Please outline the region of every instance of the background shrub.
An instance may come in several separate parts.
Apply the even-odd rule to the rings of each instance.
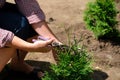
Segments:
[[[120,36],[119,33],[119,32],[116,28],[117,22],[116,17],[118,12],[117,12],[114,0],[97,0],[94,2],[90,2],[87,7],[85,11],[84,22],[85,20],[86,26],[89,30],[93,31],[94,34],[96,38],[107,37],[107,38],[111,38],[115,36]]]

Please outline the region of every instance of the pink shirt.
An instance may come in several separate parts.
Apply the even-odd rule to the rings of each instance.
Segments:
[[[18,6],[19,10],[25,15],[28,20],[30,24],[37,23],[43,20],[45,20],[45,16],[44,13],[40,7],[37,1],[35,0],[15,0],[15,2]],[[10,43],[12,41],[14,34],[12,32],[5,30],[4,30],[0,28],[0,48],[5,46],[6,43]],[[6,1],[7,0],[0,0],[0,8],[3,6]]]

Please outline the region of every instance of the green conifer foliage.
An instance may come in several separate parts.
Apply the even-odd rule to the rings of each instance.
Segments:
[[[50,68],[51,68],[51,71],[50,72],[46,72],[46,76],[41,80],[92,80],[91,75],[92,71],[93,71],[91,66],[92,58],[88,52],[82,47],[78,46],[78,43],[75,39],[75,41],[72,45],[72,46],[65,49],[63,50],[65,51],[62,51],[58,49],[58,64],[56,65],[52,64]]]
[[[86,24],[86,26],[89,30],[93,31],[94,34],[96,38],[105,37],[112,37],[118,35],[119,31],[118,33],[118,30],[116,30],[117,21],[116,18],[118,11],[117,12],[114,0],[97,0],[94,2],[90,2],[87,7],[85,11],[84,20]]]

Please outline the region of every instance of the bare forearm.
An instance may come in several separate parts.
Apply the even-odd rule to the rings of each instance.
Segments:
[[[36,32],[40,35],[47,37],[49,37],[55,39],[56,42],[60,42],[56,36],[54,34],[48,26],[46,22],[44,21],[41,22],[32,24],[32,26]]]
[[[47,46],[53,42],[53,39],[50,39],[46,41],[40,41],[40,40],[33,43],[29,43],[29,42],[23,40],[16,36],[15,35],[12,41],[9,45],[9,46],[19,49],[26,51],[39,52],[47,52],[52,49],[50,46]]]
[[[23,50],[27,51],[31,51],[31,47],[33,46],[32,43],[27,42],[23,40],[16,36],[14,36],[14,37],[10,45],[10,46]]]

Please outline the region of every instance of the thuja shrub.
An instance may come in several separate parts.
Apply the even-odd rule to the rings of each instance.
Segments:
[[[89,30],[93,31],[94,34],[96,38],[106,37],[107,38],[111,38],[115,36],[119,36],[119,32],[116,28],[117,23],[118,23],[116,19],[117,14],[118,12],[116,8],[115,1],[113,0],[95,0],[97,1],[88,3],[88,5],[85,11],[84,20],[86,24],[86,26]]]
[[[45,77],[41,79],[44,80],[92,80],[91,75],[92,71],[93,71],[91,66],[92,60],[92,56],[82,47],[78,46],[78,43],[76,39],[75,42],[69,47],[64,48],[64,50],[58,49],[57,48],[58,54],[58,61],[57,65],[53,64],[52,63],[50,69],[52,69],[48,72],[46,72]]]

